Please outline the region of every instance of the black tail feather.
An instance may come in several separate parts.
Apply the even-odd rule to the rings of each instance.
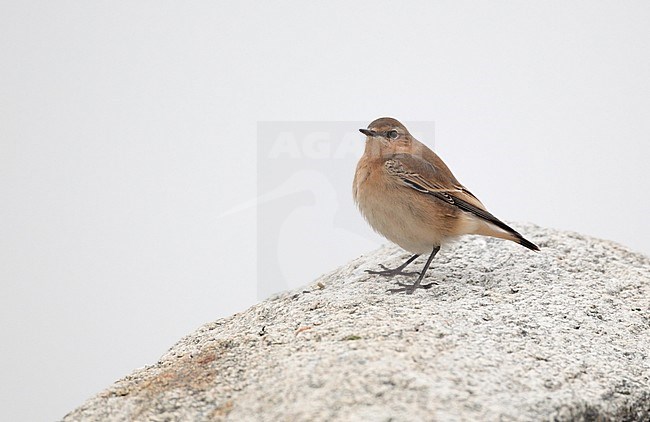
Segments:
[[[447,193],[437,192],[427,192],[435,197],[455,206],[480,218],[511,234],[516,237],[516,242],[529,249],[535,251],[540,251],[539,247],[525,238],[515,230],[497,218],[486,210],[477,207],[461,199]]]
[[[517,232],[517,243],[533,251],[540,251],[539,247],[533,243],[529,241],[519,234]]]

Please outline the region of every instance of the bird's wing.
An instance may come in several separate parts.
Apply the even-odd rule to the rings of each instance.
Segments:
[[[424,194],[430,195],[460,209],[484,220],[508,232],[519,235],[516,231],[488,212],[480,201],[466,189],[439,170],[431,163],[417,156],[409,154],[394,154],[385,161],[384,165],[387,171],[391,176],[395,177],[404,185]]]
[[[485,206],[467,189],[456,180],[448,169],[438,169],[436,165],[418,156],[409,154],[400,154],[393,155],[386,160],[384,164],[389,174],[399,178],[402,183],[412,188],[421,192],[430,194],[435,193],[441,193],[440,198],[451,204],[454,204],[454,199],[462,200],[481,210],[485,210]]]

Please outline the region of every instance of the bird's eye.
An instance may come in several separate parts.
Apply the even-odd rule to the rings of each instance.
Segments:
[[[395,130],[391,130],[387,132],[387,136],[392,139],[396,139],[398,136],[398,132]]]

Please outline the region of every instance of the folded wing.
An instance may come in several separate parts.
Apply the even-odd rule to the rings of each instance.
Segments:
[[[516,231],[486,210],[485,206],[468,190],[458,182],[449,171],[440,171],[431,163],[417,156],[409,154],[394,154],[385,161],[384,165],[389,174],[395,177],[406,186],[424,194],[432,196],[497,227],[511,235],[513,240],[532,250],[539,250],[539,248]]]

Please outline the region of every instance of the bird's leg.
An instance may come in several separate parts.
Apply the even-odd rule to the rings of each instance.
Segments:
[[[422,281],[433,259],[440,249],[440,246],[435,246],[432,251],[427,261],[418,278],[414,284],[396,283],[401,287],[394,289],[389,289],[389,292],[393,293],[397,293],[404,292],[407,294],[413,294],[414,291],[419,288],[425,289],[429,289],[432,285],[436,284],[435,282],[427,284],[421,284],[421,280]]]
[[[402,270],[405,268],[417,258],[420,254],[414,254],[401,265],[393,269],[390,269],[380,263],[379,265],[383,270],[381,271],[365,270],[367,273],[391,277],[397,275],[413,275],[418,273],[412,272],[406,272]]]

